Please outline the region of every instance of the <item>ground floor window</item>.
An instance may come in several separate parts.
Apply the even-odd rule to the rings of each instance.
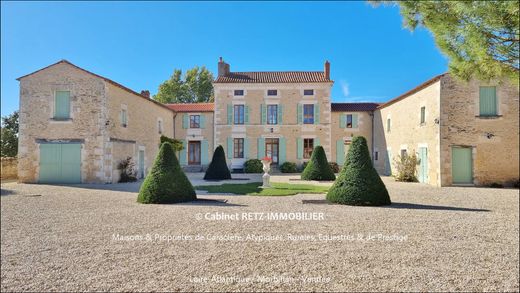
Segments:
[[[305,138],[304,141],[304,151],[303,155],[304,159],[306,159],[310,158],[314,147],[314,139],[310,138]]]
[[[244,138],[234,138],[234,152],[233,157],[236,158],[244,158]]]

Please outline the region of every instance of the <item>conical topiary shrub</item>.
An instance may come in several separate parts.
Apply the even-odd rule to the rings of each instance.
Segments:
[[[312,153],[311,158],[301,175],[301,179],[305,180],[330,181],[335,180],[335,176],[329,164],[324,150],[322,146],[318,146],[314,148]]]
[[[363,136],[358,136],[353,138],[344,166],[333,186],[329,190],[326,197],[328,201],[340,204],[374,206],[387,205],[392,204],[387,190],[383,182],[373,166],[369,154],[366,140]]]
[[[192,185],[183,171],[176,156],[172,146],[170,142],[163,142],[150,172],[146,177],[140,189],[138,196],[137,201],[141,203],[176,203],[196,200],[196,194]]]
[[[212,160],[208,168],[205,173],[204,180],[220,180],[231,179],[231,174],[228,168],[224,151],[223,147],[220,144],[215,150],[213,155]]]

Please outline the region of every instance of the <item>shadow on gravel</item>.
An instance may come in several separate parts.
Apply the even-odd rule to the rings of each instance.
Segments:
[[[491,210],[484,209],[470,208],[453,207],[449,206],[445,206],[425,205],[421,204],[405,203],[394,202],[390,205],[386,206],[380,206],[377,208],[400,209],[406,209],[429,210],[433,210],[456,211],[461,211],[482,212],[490,212]],[[340,204],[331,203],[326,200],[302,200],[302,204],[315,204],[336,205]],[[374,207],[373,205],[369,207]]]
[[[16,192],[12,190],[1,188],[0,189],[0,196],[4,196],[17,194],[16,193]]]
[[[196,206],[218,206],[229,207],[238,206],[243,207],[248,205],[234,204],[228,203],[228,201],[226,200],[203,199],[197,199],[197,200],[189,202],[181,203],[177,203],[173,205],[177,205]]]

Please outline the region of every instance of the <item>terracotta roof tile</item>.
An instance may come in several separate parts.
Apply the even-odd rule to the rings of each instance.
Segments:
[[[374,111],[380,104],[378,103],[331,103],[331,111],[334,112],[355,112]]]
[[[214,104],[212,103],[188,103],[184,104],[165,104],[167,107],[176,112],[213,112],[214,110]]]
[[[223,76],[218,76],[214,82],[217,83],[297,83],[328,82],[332,82],[332,80],[326,78],[323,71],[289,71],[285,72],[231,72]]]

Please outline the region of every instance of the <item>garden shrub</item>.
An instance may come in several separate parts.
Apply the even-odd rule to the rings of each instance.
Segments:
[[[204,180],[222,180],[231,179],[231,174],[229,169],[227,165],[226,159],[223,147],[220,144],[215,150],[210,164],[205,173]]]
[[[502,188],[504,187],[503,184],[496,182],[494,182],[487,185],[487,186],[491,188]]]
[[[303,172],[304,169],[305,171],[306,165],[307,167],[308,162],[303,162],[300,167],[299,171],[302,172]]]
[[[329,162],[329,164],[331,168],[334,173],[339,173],[340,169],[339,170],[339,165],[335,162]]]
[[[135,164],[132,158],[130,156],[125,159],[121,160],[118,164],[117,169],[120,170],[120,178],[118,182],[122,183],[123,182],[133,182],[137,181],[137,171],[135,167]]]
[[[316,146],[312,153],[311,158],[303,171],[301,175],[301,179],[305,180],[330,181],[335,180],[335,176],[329,164],[324,150],[322,146]]]
[[[263,171],[263,166],[260,160],[258,159],[248,159],[244,164],[244,172],[247,173],[262,173]]]
[[[160,144],[167,142],[171,143],[173,148],[175,152],[183,150],[183,145],[181,141],[180,140],[167,137],[168,136],[161,135],[160,140]]]
[[[409,182],[419,182],[416,175],[417,169],[417,165],[419,164],[419,160],[414,151],[412,151],[412,154],[403,156],[398,155],[394,160],[394,165],[396,169],[395,177],[396,181]]]
[[[137,201],[141,203],[176,203],[196,200],[196,194],[192,185],[183,171],[176,156],[172,145],[168,142],[163,142],[151,170],[146,177],[140,189],[138,196]]]
[[[297,173],[298,171],[296,163],[290,162],[283,162],[285,163],[281,164],[279,168],[282,173]]]
[[[391,202],[388,192],[383,182],[377,173],[372,164],[367,145],[366,139],[360,135],[353,138],[353,139],[343,167],[337,179],[333,185],[329,190],[326,197],[328,201],[341,204],[354,205],[363,205],[372,206],[389,205]]]

